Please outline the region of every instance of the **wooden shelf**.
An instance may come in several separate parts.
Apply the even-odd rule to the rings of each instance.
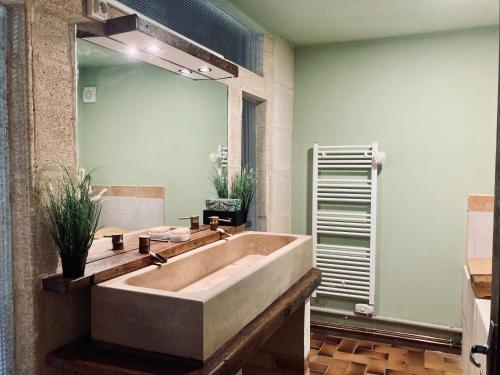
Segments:
[[[44,290],[59,293],[67,293],[99,283],[153,264],[154,260],[150,255],[138,253],[138,241],[126,243],[124,250],[116,251],[110,250],[103,252],[98,256],[91,258],[87,263],[84,276],[77,278],[65,278],[60,274],[46,276],[42,278],[42,285]],[[159,254],[166,258],[170,258],[205,245],[215,242],[222,238],[219,232],[210,231],[207,226],[203,226],[198,230],[193,230],[189,241],[181,243],[165,242],[152,242],[151,247],[151,251]],[[220,227],[234,234],[239,233],[245,230],[245,224],[238,227]]]
[[[148,358],[135,354],[129,354],[125,355],[121,352],[105,349],[101,349],[94,345],[88,337],[82,338],[48,354],[46,358],[47,364],[73,374],[128,375],[151,375],[162,374],[185,375],[190,374],[204,375],[235,374],[282,325],[287,321],[289,317],[301,307],[320,283],[321,273],[318,269],[313,268],[270,306],[229,341],[211,357],[203,367],[198,367],[169,360],[157,358]]]
[[[467,260],[467,264],[472,283],[475,296],[480,299],[487,298],[491,297],[492,269],[492,258],[470,258]]]

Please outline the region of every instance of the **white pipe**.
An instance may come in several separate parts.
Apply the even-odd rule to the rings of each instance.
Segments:
[[[342,202],[350,202],[359,203],[370,202],[370,199],[357,199],[339,198],[319,198],[316,200],[321,201]]]
[[[352,232],[338,231],[318,230],[317,233],[322,234],[329,234],[340,235],[358,237],[368,237],[371,235],[368,233],[360,233]]]
[[[342,279],[351,280],[356,280],[365,281],[369,282],[369,276],[365,273],[354,272],[339,270],[337,270],[333,272],[330,270],[326,269],[322,269],[322,275],[326,277],[338,277]]]
[[[317,217],[318,222],[319,221],[327,221],[329,220],[349,222],[369,223],[372,219],[369,217],[358,217],[338,216],[334,215],[336,214],[328,215],[324,216],[323,214],[319,214]]]
[[[327,271],[332,273],[341,272],[346,270],[355,271],[359,272],[361,276],[368,275],[369,267],[369,263],[367,264],[346,265],[347,262],[340,261],[336,261],[331,259],[318,258],[317,261],[318,266]]]
[[[327,186],[320,186],[318,189],[319,192],[327,192],[325,193],[332,192],[338,192],[357,193],[366,193],[371,191],[369,186],[368,186],[361,188],[353,188],[347,187],[344,185],[338,186],[329,185]]]
[[[336,160],[333,158],[320,158],[319,161],[319,165],[326,164],[354,164],[367,164],[371,165],[371,157],[369,160],[368,158],[364,159],[348,159]]]
[[[344,221],[337,221],[336,219],[331,221],[322,219],[324,220],[318,220],[317,223],[323,225],[330,226],[334,225],[335,226],[349,227],[360,228],[364,227],[369,228],[371,224],[369,223],[355,222],[351,222],[344,219]]]
[[[337,193],[333,191],[328,191],[330,192],[320,192],[319,191],[318,196],[322,198],[325,197],[331,197],[336,198],[334,197],[347,198],[370,198],[372,194],[362,194],[365,192],[359,193],[354,193],[356,192],[351,193],[345,192],[341,192]]]
[[[369,258],[365,256],[366,257],[355,256],[351,256],[335,254],[330,253],[326,252],[323,252],[317,256],[322,258],[329,259],[338,259],[342,260],[343,259],[351,261],[354,261],[358,263],[362,263],[369,262]]]
[[[329,254],[335,256],[341,255],[344,256],[348,256],[353,259],[367,259],[369,258],[369,254],[362,252],[357,251],[357,252],[352,251],[340,250],[324,249],[320,247],[317,247],[317,252],[320,253],[325,254]]]
[[[335,278],[337,279],[344,280],[347,282],[351,282],[352,280],[357,281],[366,282],[370,283],[369,277],[364,277],[359,275],[353,274],[346,274],[334,273],[332,274],[327,274],[328,278]],[[325,275],[324,271],[322,275]]]
[[[354,290],[358,290],[369,291],[369,285],[359,285],[349,284],[341,282],[326,282],[322,281],[322,286],[331,287],[338,287],[343,289],[341,290],[346,290],[345,288],[353,289]]]
[[[323,247],[323,248],[340,249],[353,250],[368,251],[371,249],[364,247],[349,246],[341,245],[335,245],[325,244],[322,244],[318,245],[318,248]]]
[[[371,156],[365,156],[364,154],[360,155],[350,155],[346,154],[340,155],[328,155],[328,152],[323,152],[321,156],[320,155],[320,159],[326,159],[345,160],[350,160],[354,159],[359,160],[363,160],[367,159],[371,160]]]
[[[458,327],[440,325],[428,323],[413,321],[383,316],[375,315],[371,317],[362,317],[371,320],[404,325],[437,330],[455,333],[462,333],[462,328],[456,328]],[[339,309],[334,309],[312,306],[310,311],[333,315],[337,315],[347,317],[351,317],[355,318],[360,317],[351,311]]]
[[[334,282],[339,283],[345,285],[351,285],[349,284],[356,285],[369,286],[369,282],[365,282],[350,280],[333,278],[331,277],[324,277],[323,276],[322,281],[327,282]]]
[[[320,185],[323,182],[350,182],[359,183],[370,184],[371,182],[370,180],[362,179],[336,179],[322,178],[317,180]]]
[[[325,164],[320,164],[319,163],[318,168],[323,169],[370,169],[372,168],[371,163],[370,164],[364,165],[345,165]]]
[[[321,224],[322,225],[318,225],[318,229],[327,230],[338,230],[348,232],[352,232],[367,233],[371,232],[369,228],[355,227],[357,226],[352,227],[346,226],[336,226],[332,224],[327,225]]]
[[[350,298],[359,299],[368,300],[368,297],[365,297],[367,298],[358,295],[348,294],[346,293],[332,292],[317,290],[318,295],[319,294],[337,296],[346,297]]]
[[[331,287],[321,286],[321,288],[318,288],[318,293],[321,293],[322,291],[326,291],[334,293],[348,293],[352,295],[356,295],[358,297],[356,298],[361,298],[368,297],[369,293],[368,291],[364,291],[356,290],[345,287],[337,288]]]
[[[319,146],[319,150],[326,149],[347,149],[362,148],[371,149],[372,145],[342,145],[338,146]]]

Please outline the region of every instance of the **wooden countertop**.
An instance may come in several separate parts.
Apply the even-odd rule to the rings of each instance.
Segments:
[[[285,323],[290,316],[302,306],[319,284],[321,279],[321,273],[318,269],[313,268],[270,306],[228,342],[208,360],[206,366],[197,368],[189,365],[163,359],[142,357],[135,354],[124,354],[116,351],[100,349],[93,345],[88,337],[80,339],[50,353],[46,357],[46,361],[49,365],[62,369],[67,373],[85,375],[157,375],[161,374],[182,375],[204,375],[235,374],[281,326]]]
[[[467,259],[467,264],[473,287],[476,298],[491,298],[492,267],[492,257],[488,258],[473,258]]]
[[[49,275],[42,278],[42,285],[44,290],[60,293],[67,293],[128,273],[153,264],[154,260],[150,255],[138,253],[138,241],[125,242],[125,249],[116,251],[110,249],[99,252],[98,256],[89,255],[84,276],[77,278],[65,278],[60,274]],[[191,240],[181,243],[152,241],[151,246],[151,251],[159,254],[166,258],[170,258],[205,245],[215,242],[221,239],[220,232],[210,231],[208,226],[202,225],[199,230],[191,230]],[[233,234],[239,233],[245,231],[245,224],[237,227],[222,226],[220,227]]]

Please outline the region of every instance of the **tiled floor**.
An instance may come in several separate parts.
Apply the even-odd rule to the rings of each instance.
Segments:
[[[310,375],[402,375],[406,374],[419,375],[457,375],[462,373],[460,365],[461,360],[460,356],[433,351],[399,347],[368,341],[356,340],[331,336],[327,336],[313,333],[311,341],[310,364]]]

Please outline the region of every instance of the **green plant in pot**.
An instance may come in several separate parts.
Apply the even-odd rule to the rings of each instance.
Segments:
[[[241,199],[241,207],[246,219],[251,205],[256,191],[256,177],[254,171],[250,169],[243,167],[240,171],[233,176],[231,180],[231,190],[230,195],[232,199]]]
[[[235,212],[241,210],[241,202],[239,199],[235,199],[229,198],[228,183],[228,170],[226,166],[217,165],[212,168],[210,176],[210,180],[217,194],[217,199],[206,199],[206,206],[207,210],[227,212]]]
[[[217,193],[218,199],[227,199],[229,195],[228,190],[228,174],[227,167],[220,167],[214,166],[210,176],[210,180],[213,186]]]
[[[63,174],[55,188],[49,183],[43,197],[44,217],[50,233],[58,249],[62,263],[64,277],[78,277],[84,274],[87,255],[95,234],[98,229],[98,222],[102,207],[101,198],[105,191],[104,189],[96,195],[92,194],[91,175],[81,168],[75,179],[71,176],[66,168]]]

